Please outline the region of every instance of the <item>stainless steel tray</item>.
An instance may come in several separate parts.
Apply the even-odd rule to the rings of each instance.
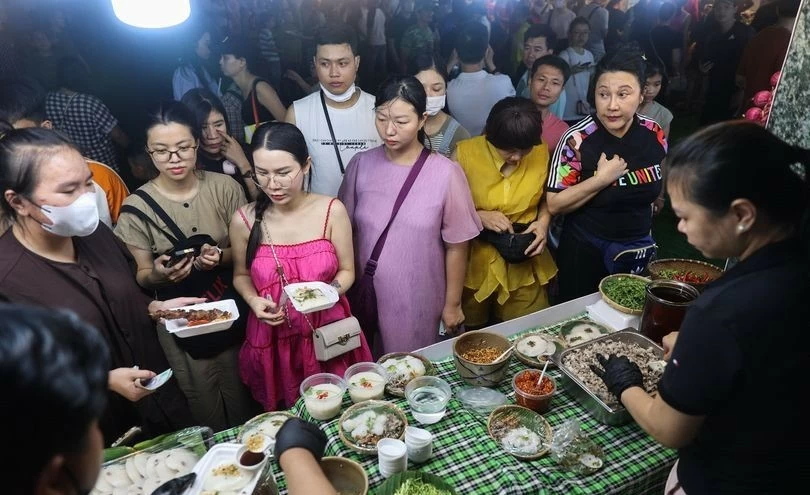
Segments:
[[[651,340],[632,329],[626,329],[605,335],[564,350],[557,356],[553,356],[558,367],[562,372],[561,382],[567,391],[596,419],[601,423],[614,426],[627,424],[633,421],[632,415],[623,407],[613,408],[604,403],[596,394],[589,389],[578,379],[574,373],[563,364],[565,357],[572,352],[586,348],[600,342],[611,340],[631,344],[635,344],[646,349],[651,349],[661,360],[664,353],[663,349]]]

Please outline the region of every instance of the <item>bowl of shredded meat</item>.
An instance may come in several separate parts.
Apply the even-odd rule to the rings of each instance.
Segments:
[[[502,354],[510,348],[511,344],[507,338],[498,334],[484,331],[471,331],[455,339],[453,347],[453,356],[456,369],[462,380],[469,385],[474,386],[495,387],[499,385],[504,378],[512,357],[511,351],[501,358]]]

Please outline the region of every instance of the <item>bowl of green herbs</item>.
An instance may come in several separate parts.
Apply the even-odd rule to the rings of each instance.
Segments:
[[[599,286],[599,291],[603,299],[608,305],[621,312],[633,315],[641,315],[644,306],[646,295],[646,286],[650,281],[650,279],[632,274],[614,274],[606,277],[601,280]]]

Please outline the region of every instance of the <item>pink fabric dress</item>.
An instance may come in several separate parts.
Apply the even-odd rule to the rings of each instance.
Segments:
[[[321,362],[316,359],[311,328],[302,315],[288,301],[287,306],[288,321],[275,327],[260,321],[253,312],[248,315],[246,337],[239,355],[240,376],[258,402],[268,411],[290,408],[299,396],[300,383],[307,377],[318,372],[330,372],[342,377],[346,369],[354,363],[373,360],[365,338],[361,335],[361,347],[326,362]],[[335,248],[331,241],[325,238],[326,221],[323,238],[292,245],[273,245],[288,282],[292,283],[312,281],[331,282],[337,272],[339,265]],[[259,295],[278,301],[282,290],[282,284],[270,246],[263,243],[258,249],[250,269],[251,279]],[[314,328],[351,316],[349,304],[344,295],[333,308],[305,315]]]

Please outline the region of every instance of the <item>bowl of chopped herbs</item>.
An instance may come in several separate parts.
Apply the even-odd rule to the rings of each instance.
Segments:
[[[646,286],[650,281],[650,279],[640,276],[632,274],[614,274],[606,277],[601,280],[599,286],[599,291],[603,299],[608,305],[621,312],[633,315],[641,315],[644,306],[646,294],[645,295]]]

